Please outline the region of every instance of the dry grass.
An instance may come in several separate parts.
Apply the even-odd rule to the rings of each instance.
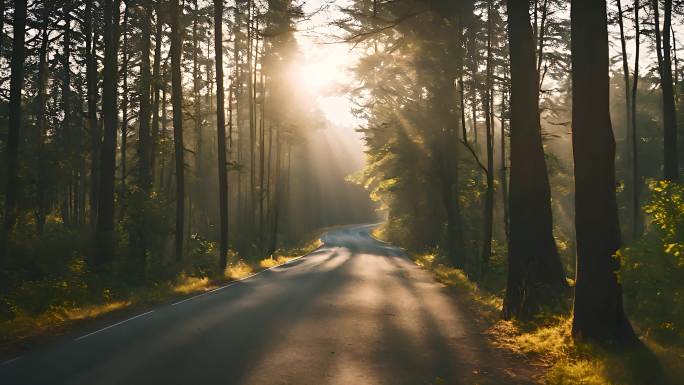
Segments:
[[[665,347],[647,338],[641,338],[647,348],[627,349],[608,349],[589,344],[577,344],[571,336],[571,315],[554,315],[542,316],[534,323],[523,324],[501,319],[502,298],[483,290],[462,271],[439,263],[433,254],[412,255],[416,264],[433,272],[437,281],[453,288],[466,298],[471,308],[484,321],[487,328],[486,333],[495,347],[505,350],[543,369],[538,379],[540,383],[552,385],[602,385],[617,384],[632,385],[643,384],[680,383],[684,375],[684,349],[673,347]]]
[[[131,305],[131,301],[114,301],[103,304],[79,307],[63,308],[54,308],[35,316],[26,314],[22,314],[10,320],[0,323],[0,345],[14,341],[19,341],[48,333],[59,328],[68,323],[85,319],[100,317],[112,312],[119,310]]]
[[[226,268],[223,279],[213,279],[209,277],[198,277],[182,275],[173,282],[161,283],[154,286],[142,288],[138,290],[125,300],[112,301],[101,304],[77,307],[66,307],[54,308],[37,315],[22,314],[12,319],[0,323],[0,348],[7,347],[27,339],[47,336],[57,333],[61,329],[77,321],[97,318],[116,311],[121,311],[133,305],[147,305],[161,303],[175,297],[193,294],[209,290],[226,281],[243,279],[259,271],[283,264],[299,256],[309,253],[322,244],[317,236],[315,239],[298,248],[278,250],[273,256],[254,263],[241,260],[231,264]]]

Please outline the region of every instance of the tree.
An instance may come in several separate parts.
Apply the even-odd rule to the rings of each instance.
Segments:
[[[110,260],[113,255],[114,238],[114,189],[117,124],[118,119],[117,108],[117,88],[118,14],[118,0],[104,0],[103,6],[104,18],[104,27],[103,34],[105,47],[104,48],[103,89],[102,103],[104,130],[104,136],[101,149],[98,197],[98,209],[96,229],[96,248],[93,260],[96,265],[100,265]]]
[[[17,202],[20,189],[18,184],[20,135],[22,130],[23,121],[22,106],[22,92],[24,80],[25,41],[27,10],[27,0],[16,0],[15,5],[13,27],[12,54],[10,65],[10,71],[9,127],[6,144],[7,180],[5,200],[5,210],[2,237],[0,241],[0,257],[4,257],[7,252],[7,244],[8,238],[15,225],[17,218]]]
[[[147,194],[149,191],[151,183],[151,145],[150,128],[151,100],[150,96],[151,84],[151,65],[150,61],[151,39],[151,22],[153,18],[153,8],[150,0],[143,3],[144,15],[142,18],[141,39],[141,61],[140,68],[139,89],[140,107],[139,105],[138,160],[138,168],[139,184],[142,190]]]
[[[677,148],[677,127],[674,94],[670,39],[672,4],[672,0],[664,0],[664,18],[662,31],[661,35],[659,12],[659,0],[652,0],[658,67],[660,78],[660,85],[662,92],[663,123],[664,141],[664,179],[672,181],[678,181],[679,177],[679,170]]]
[[[224,92],[223,83],[223,36],[222,32],[223,24],[222,20],[223,16],[223,0],[214,0],[214,29],[215,51],[216,80],[217,114],[217,130],[218,158],[219,196],[220,246],[219,250],[220,254],[220,271],[224,271],[227,264],[228,242],[228,189],[227,156],[225,122]]]
[[[101,133],[97,118],[97,57],[95,45],[95,37],[93,31],[93,22],[94,0],[87,0],[84,18],[84,35],[86,47],[86,70],[87,104],[87,124],[89,131],[91,142],[90,154],[91,158],[89,203],[90,203],[90,224],[95,225],[97,221],[97,211],[98,203],[99,163],[101,139]]]
[[[614,255],[620,246],[620,238],[615,191],[615,144],[609,112],[608,41],[606,3],[602,1],[590,2],[579,0],[572,0],[571,13],[573,157],[575,164],[575,222],[577,245],[577,270],[572,330],[573,336],[578,339],[627,343],[634,342],[636,338],[623,309],[622,290],[616,275],[620,265]]]
[[[176,213],[175,236],[175,254],[177,259],[181,259],[183,251],[183,239],[185,207],[184,146],[183,142],[182,77],[181,69],[182,49],[182,34],[181,25],[182,9],[179,4],[179,0],[171,0],[170,7],[171,47],[170,46],[171,66],[172,97],[174,144],[176,180]]]
[[[503,310],[505,318],[519,317],[527,318],[536,313],[541,306],[557,304],[566,285],[563,269],[552,232],[552,217],[550,201],[550,189],[543,148],[538,108],[537,72],[535,68],[535,48],[529,16],[529,1],[514,1],[507,1],[509,42],[511,70],[510,175],[510,227],[507,286]]]
[[[637,123],[637,97],[639,74],[640,41],[641,35],[639,20],[639,9],[640,7],[639,0],[634,0],[634,19],[635,41],[634,70],[631,92],[630,103],[630,116],[631,126],[630,139],[632,159],[631,170],[633,187],[632,196],[632,235],[634,239],[642,234],[640,206],[640,193],[642,183],[639,174],[638,167],[639,161],[638,146]]]

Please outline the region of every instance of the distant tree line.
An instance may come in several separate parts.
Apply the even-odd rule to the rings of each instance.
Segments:
[[[150,283],[180,273],[190,274],[205,254],[217,259],[211,270],[220,271],[237,258],[264,258],[288,242],[298,241],[315,229],[335,223],[365,220],[370,204],[360,211],[348,210],[349,202],[327,203],[319,189],[321,173],[313,172],[306,157],[317,131],[328,124],[320,111],[310,105],[312,97],[291,81],[291,72],[301,57],[294,34],[296,22],[304,16],[300,5],[288,0],[256,1],[161,0],[5,1],[0,2],[0,148],[3,158],[0,179],[2,230],[0,234],[0,282],[3,314],[12,313],[12,298],[20,297],[30,281],[47,287],[59,283],[84,261],[88,273],[136,285]],[[331,170],[327,180],[362,201],[364,193],[344,184],[344,170]],[[107,280],[84,278],[90,288],[99,293],[113,284]]]

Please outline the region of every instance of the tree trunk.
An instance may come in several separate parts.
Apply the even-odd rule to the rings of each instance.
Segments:
[[[156,16],[155,33],[155,39],[154,62],[152,78],[152,121],[150,145],[150,182],[155,181],[157,152],[159,140],[160,122],[160,90],[162,82],[161,75],[161,58],[162,32],[163,22],[161,18],[161,9],[162,1],[158,0],[156,6],[155,12]]]
[[[67,226],[74,224],[74,209],[72,197],[76,170],[76,164],[75,159],[77,152],[74,135],[72,121],[71,94],[71,70],[70,66],[71,48],[71,5],[66,1],[63,5],[62,10],[64,17],[64,24],[62,34],[62,52],[61,63],[62,69],[61,90],[63,118],[61,123],[62,131],[62,138],[65,150],[66,162],[65,182],[66,186],[64,193],[62,204],[62,219]]]
[[[612,341],[626,343],[635,342],[636,338],[623,309],[622,290],[616,274],[619,268],[619,262],[614,256],[620,245],[620,233],[615,192],[615,142],[611,125],[609,110],[608,41],[606,3],[572,0],[571,9],[572,87],[573,153],[575,168],[575,188],[577,256],[577,270],[572,334],[575,338],[581,340]]]
[[[128,106],[129,108],[128,71],[129,59],[128,32],[129,0],[124,0],[125,9],[122,27],[123,31],[123,48],[121,76],[123,81],[122,88],[122,98],[121,103],[122,111],[121,134],[121,144],[120,148],[121,164],[121,193],[125,193],[126,189],[127,167],[127,151],[129,123]]]
[[[19,139],[23,121],[23,114],[21,102],[21,94],[24,82],[25,40],[27,9],[26,0],[16,0],[15,5],[13,27],[12,56],[10,66],[11,71],[10,78],[9,119],[8,131],[6,144],[7,180],[5,200],[4,222],[3,231],[0,247],[0,256],[4,257],[7,253],[7,244],[8,238],[17,220],[17,203],[19,188],[18,184],[19,158]]]
[[[679,178],[679,172],[677,148],[677,128],[673,84],[671,55],[670,44],[670,36],[672,0],[664,0],[664,13],[663,32],[661,36],[659,12],[659,0],[652,0],[654,19],[658,65],[661,82],[662,95],[663,117],[664,147],[664,179],[677,182]]]
[[[139,87],[139,96],[140,100],[139,111],[138,152],[138,181],[139,185],[146,196],[149,192],[151,181],[151,154],[150,121],[151,107],[150,92],[151,86],[150,61],[151,39],[151,21],[153,17],[153,10],[151,2],[143,2],[144,14],[142,18],[141,35],[141,57]]]
[[[538,108],[537,72],[535,66],[535,55],[533,35],[528,13],[529,1],[513,3],[509,0],[507,4],[511,73],[511,115],[510,130],[511,134],[510,165],[510,233],[508,255],[508,277],[503,309],[505,319],[516,318],[529,319],[545,306],[552,306],[560,301],[565,282],[565,276],[552,232],[552,215],[550,199],[550,188],[543,149]]]
[[[487,185],[485,197],[483,245],[481,256],[481,276],[487,273],[491,252],[493,229],[494,179],[493,167],[494,159],[493,148],[492,121],[490,105],[491,101],[492,77],[493,66],[492,59],[492,42],[493,24],[491,18],[492,5],[488,2],[488,33],[487,48],[486,71],[486,89],[483,94],[483,107],[485,114],[486,143],[487,169],[486,177]]]
[[[217,114],[218,156],[219,200],[220,234],[220,271],[223,272],[227,266],[228,243],[228,180],[226,153],[227,153],[226,142],[224,100],[223,75],[223,41],[222,34],[223,0],[214,0],[214,25],[216,76]]]
[[[641,35],[639,23],[639,0],[634,0],[634,17],[635,39],[634,72],[631,91],[630,121],[632,122],[630,135],[631,153],[632,162],[631,167],[633,188],[632,195],[632,234],[634,240],[642,235],[642,227],[640,201],[640,194],[642,183],[638,170],[638,142],[636,113],[637,109],[637,97],[639,73],[640,39]]]
[[[508,88],[508,70],[504,69],[504,91],[502,92],[501,107],[500,145],[501,149],[500,160],[501,164],[500,181],[502,189],[502,199],[503,215],[504,231],[508,242],[510,235],[509,194],[506,147],[506,130],[505,117],[507,96],[510,91]]]
[[[96,225],[97,219],[98,185],[99,185],[99,168],[101,137],[100,128],[97,119],[97,85],[98,79],[97,58],[95,44],[95,37],[93,31],[93,24],[94,0],[87,0],[84,20],[84,31],[86,47],[86,76],[87,98],[87,119],[90,138],[91,163],[89,200],[90,210],[90,225]]]
[[[104,0],[103,6],[104,14],[104,28],[103,33],[105,48],[103,76],[103,91],[102,104],[104,128],[104,136],[101,148],[98,200],[98,210],[96,230],[96,248],[93,262],[97,266],[107,262],[113,257],[114,239],[114,194],[115,160],[117,125],[117,86],[118,16],[115,16],[115,11],[118,15],[119,0]]]
[[[48,72],[47,53],[49,41],[49,30],[48,32],[50,13],[52,7],[45,4],[43,9],[42,22],[41,42],[39,52],[38,75],[38,88],[36,98],[36,122],[38,145],[38,160],[36,173],[37,179],[37,187],[36,198],[37,202],[36,219],[38,234],[42,236],[47,212],[45,195],[46,195],[46,168],[44,144],[44,140],[47,129],[47,117],[46,113],[47,91],[47,76]]]
[[[265,78],[262,71],[261,78],[261,112],[259,124],[259,136],[260,140],[259,149],[259,252],[263,252],[264,228],[264,201],[265,197],[264,193],[265,157],[265,137],[264,139],[265,129],[264,125],[265,123]]]
[[[184,166],[184,146],[183,142],[182,79],[181,67],[182,51],[182,34],[180,22],[181,22],[182,10],[179,4],[179,0],[171,0],[170,7],[171,47],[170,46],[171,64],[173,123],[176,181],[176,215],[175,238],[175,255],[177,259],[181,259],[183,251],[183,235],[184,225],[185,203]]]

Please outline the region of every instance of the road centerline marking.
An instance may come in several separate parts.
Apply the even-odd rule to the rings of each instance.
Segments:
[[[143,313],[127,319],[108,326],[106,327],[90,333],[77,338],[73,341],[79,341],[96,334],[109,329],[120,325],[133,320],[150,314],[154,312],[156,310],[150,310],[150,311]]]
[[[8,365],[9,364],[18,360],[22,358],[24,356],[19,356],[5,361],[1,363],[0,362],[0,366]]]

